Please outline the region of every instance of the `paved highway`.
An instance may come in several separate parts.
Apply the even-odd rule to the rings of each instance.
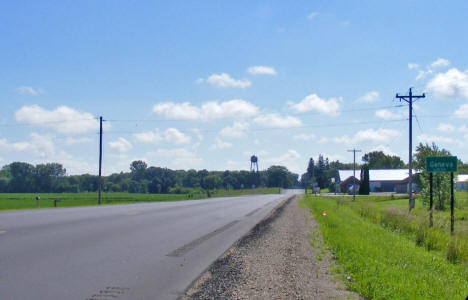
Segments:
[[[45,299],[175,299],[217,258],[284,199],[292,194],[263,195],[188,201],[93,207],[65,208],[4,212],[0,212],[0,299]]]

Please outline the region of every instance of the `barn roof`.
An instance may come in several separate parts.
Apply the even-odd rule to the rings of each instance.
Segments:
[[[401,181],[409,177],[408,169],[374,169],[369,171],[370,182],[371,181]],[[417,171],[413,170],[413,174],[417,173],[415,172]]]
[[[468,181],[468,174],[459,174],[458,176],[457,174],[456,181],[457,182],[464,182]]]
[[[404,180],[408,178],[408,169],[370,169],[369,172],[369,181],[400,181]],[[340,181],[344,181],[348,178],[353,176],[353,170],[339,170]],[[356,171],[356,178],[360,179],[360,171],[358,168]],[[413,170],[413,174],[416,174],[418,172],[415,170]],[[468,181],[468,176],[467,179]]]
[[[340,181],[344,181],[348,178],[353,176],[353,170],[339,170],[338,173],[339,173],[339,177]],[[355,175],[358,180],[360,177],[360,169],[357,169]]]

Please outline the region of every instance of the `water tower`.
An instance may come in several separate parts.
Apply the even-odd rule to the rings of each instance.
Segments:
[[[250,171],[253,172],[258,172],[258,157],[254,155],[252,155],[250,159],[251,163]]]

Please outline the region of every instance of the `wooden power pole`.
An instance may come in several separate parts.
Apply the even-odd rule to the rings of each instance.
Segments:
[[[348,150],[348,152],[353,152],[353,201],[355,201],[356,189],[356,175],[355,177],[356,162],[355,158],[356,156],[356,152],[361,152],[361,150],[353,149],[352,150]]]
[[[100,135],[99,154],[99,168],[98,187],[98,204],[101,204],[101,198],[102,180],[101,176],[102,174],[102,141],[103,129],[103,125],[102,127],[103,119],[101,115],[100,120]]]
[[[412,92],[412,88],[410,88],[409,91],[409,95],[402,96],[397,93],[396,96],[400,101],[402,100],[406,101],[409,105],[409,157],[408,161],[409,175],[409,186],[408,190],[409,200],[409,211],[411,211],[415,206],[415,202],[413,198],[412,189],[412,109],[413,101],[414,99],[425,98],[425,94],[419,95],[413,95]]]

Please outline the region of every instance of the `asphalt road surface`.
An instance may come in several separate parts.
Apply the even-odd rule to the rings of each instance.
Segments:
[[[0,212],[0,299],[30,300],[75,299],[176,299],[209,265],[272,210],[280,202],[290,196],[290,192],[282,195],[264,195],[172,202],[94,207],[65,208],[4,212]]]

